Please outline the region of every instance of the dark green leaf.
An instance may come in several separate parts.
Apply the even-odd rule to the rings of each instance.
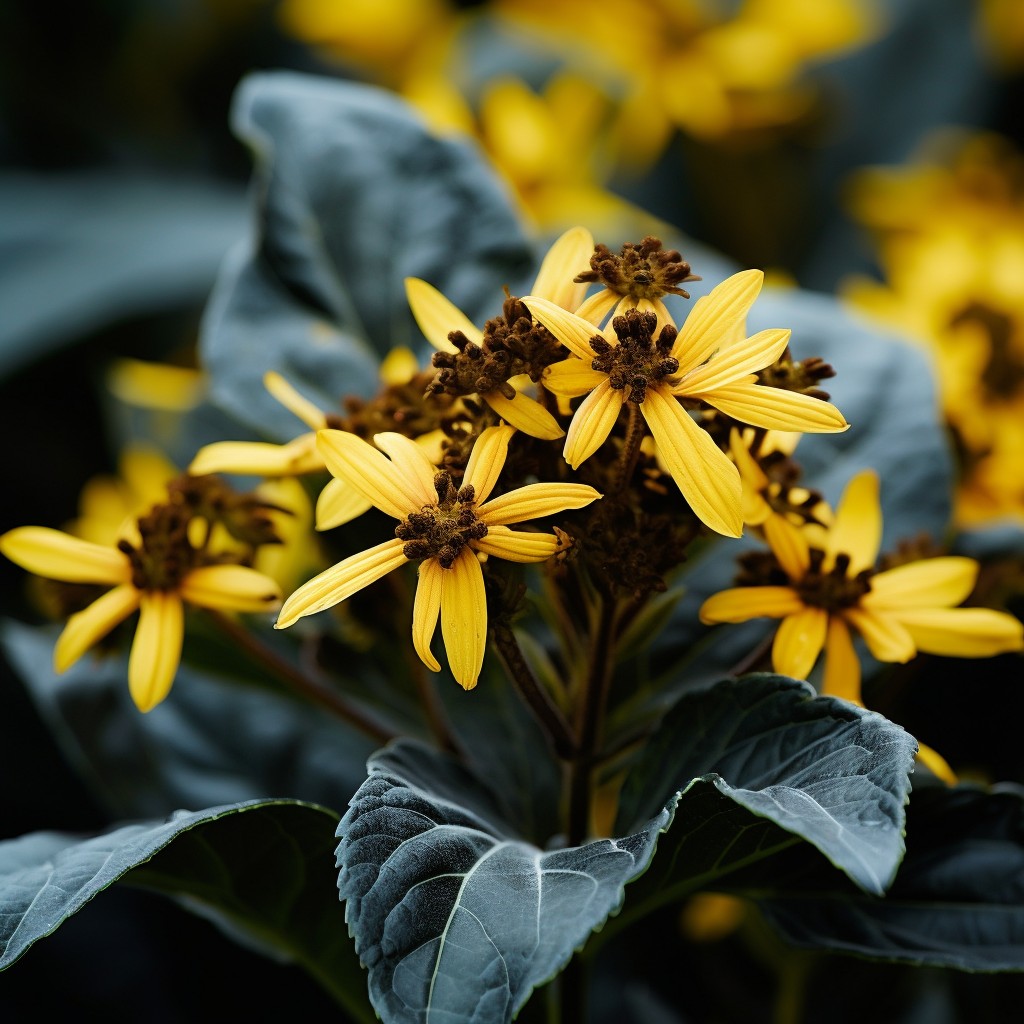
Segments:
[[[48,935],[110,885],[118,881],[159,890],[252,939],[255,944],[307,969],[352,1012],[367,1020],[360,969],[344,930],[342,909],[336,899],[329,853],[337,817],[330,811],[304,802],[263,800],[191,812],[180,811],[165,821],[126,825],[91,839],[43,832],[0,843],[0,968],[11,966],[35,942]]]
[[[552,977],[621,904],[624,885],[644,869],[668,811],[632,836],[546,852],[516,838],[489,794],[456,763],[404,740],[377,755],[370,763],[370,774],[339,827],[340,894],[347,902],[346,916],[362,961],[369,967],[371,1002],[387,1024],[435,1019],[471,1020],[479,1024],[511,1020],[535,987]]]
[[[787,940],[799,946],[851,953],[872,958],[974,971],[1024,971],[1024,795],[1017,789],[992,794],[964,787],[951,790],[935,788],[914,790],[908,815],[906,858],[889,893],[882,900],[837,884],[836,877],[802,871],[777,878],[779,894],[758,899],[762,909]]]
[[[890,885],[903,854],[904,810],[916,743],[905,731],[876,714],[835,699],[816,697],[808,685],[777,676],[757,675],[721,683],[709,690],[682,698],[643,750],[623,785],[617,831],[631,831],[658,811],[667,791],[681,789],[674,821],[649,872],[630,891],[630,904],[671,899],[805,839],[868,893],[881,893]]]
[[[365,762],[374,745],[351,728],[318,709],[271,691],[182,666],[168,700],[146,715],[140,714],[128,696],[126,658],[114,656],[99,662],[89,655],[60,677],[52,669],[53,632],[7,622],[2,633],[3,646],[67,757],[117,817],[150,817],[164,815],[181,806],[197,808],[273,795],[307,800],[341,810],[365,776]]]
[[[477,151],[467,143],[431,136],[416,114],[394,95],[362,85],[287,73],[250,75],[237,92],[233,113],[233,129],[257,157],[256,240],[234,254],[219,282],[204,324],[204,361],[212,376],[215,398],[241,421],[266,434],[282,438],[294,437],[302,426],[266,393],[261,383],[266,370],[278,370],[324,409],[334,409],[343,394],[376,392],[378,359],[394,345],[420,345],[421,337],[408,310],[403,281],[407,275],[427,279],[475,319],[499,310],[502,284],[524,284],[532,259],[508,197]]]

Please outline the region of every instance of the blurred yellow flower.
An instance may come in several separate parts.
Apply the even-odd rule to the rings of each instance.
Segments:
[[[318,433],[318,445],[330,471],[360,493],[377,508],[399,520],[393,539],[349,557],[310,580],[289,597],[282,608],[275,628],[285,628],[300,618],[331,608],[405,563],[419,561],[412,629],[415,652],[432,672],[441,669],[430,648],[439,615],[451,672],[465,690],[475,687],[483,662],[487,630],[487,604],[480,561],[492,556],[524,563],[543,561],[555,553],[559,542],[554,534],[510,530],[507,525],[586,506],[601,496],[595,489],[582,484],[537,483],[524,486],[488,500],[505,463],[513,427],[501,426],[484,429],[474,445],[460,488],[455,487],[448,473],[438,469],[414,441],[394,432],[375,435],[375,447],[344,431],[325,430]]]
[[[860,667],[850,630],[860,633],[874,657],[883,662],[908,662],[918,651],[958,657],[983,657],[1023,648],[1023,625],[1010,615],[985,608],[954,608],[968,597],[975,584],[979,565],[972,559],[953,556],[924,559],[879,572],[874,568],[882,531],[878,477],[868,470],[850,480],[820,547],[810,545],[805,534],[780,515],[767,518],[762,527],[786,583],[733,588],[711,596],[699,611],[703,623],[743,622],[760,616],[782,619],[772,646],[772,661],[776,672],[806,680],[824,648],[826,655],[822,692],[861,704]]]

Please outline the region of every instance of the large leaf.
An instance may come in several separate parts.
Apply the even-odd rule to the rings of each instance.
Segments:
[[[835,876],[807,872],[777,879],[782,893],[758,900],[763,910],[787,940],[799,946],[852,953],[879,959],[976,971],[1024,971],[1024,794],[1019,790],[989,793],[965,787],[951,790],[933,788],[914,791],[908,816],[907,855],[895,882],[883,900],[837,884]]]
[[[217,400],[243,422],[264,433],[282,438],[296,435],[301,425],[264,392],[261,381],[266,370],[278,370],[325,409],[335,409],[343,394],[376,391],[378,358],[394,345],[420,344],[421,337],[406,304],[403,279],[412,275],[430,280],[473,318],[492,315],[500,309],[501,285],[524,285],[531,258],[510,201],[478,152],[466,143],[432,136],[410,108],[391,94],[361,85],[288,73],[251,75],[240,87],[233,107],[233,128],[257,157],[256,239],[234,253],[221,277],[203,326],[203,350]]]
[[[218,267],[229,249],[245,235],[244,195],[237,186],[200,179],[103,172],[44,175],[6,174],[0,177],[0,269],[0,373],[8,373],[65,342],[125,317],[182,307],[199,307],[213,283]]]
[[[657,810],[666,789],[681,788],[674,822],[649,873],[630,891],[631,913],[649,901],[657,903],[683,895],[711,879],[722,879],[738,869],[770,888],[773,868],[750,872],[751,865],[804,839],[866,892],[882,894],[892,882],[903,855],[904,806],[908,796],[916,741],[899,727],[879,715],[835,699],[816,697],[808,685],[774,675],[756,675],[721,683],[707,691],[682,698],[644,749],[624,782],[617,831],[630,830]]]
[[[126,825],[91,839],[41,832],[0,843],[0,969],[6,968],[114,882],[140,885],[167,893],[251,939],[255,944],[307,969],[344,1005],[362,1019],[367,1019],[358,963],[344,931],[342,910],[336,899],[329,854],[337,817],[326,809],[300,802],[263,800],[191,812],[180,811],[165,821]]]
[[[128,697],[126,658],[114,656],[101,661],[90,655],[58,677],[52,667],[54,632],[8,622],[1,633],[4,649],[66,756],[115,817],[149,817],[165,815],[182,806],[196,808],[271,796],[298,798],[341,810],[365,776],[365,762],[374,745],[350,727],[315,708],[269,690],[187,667],[180,668],[170,698],[146,715],[140,714]]]
[[[455,763],[403,740],[370,760],[370,774],[339,826],[340,889],[361,960],[369,967],[371,1000],[387,1023],[422,1020],[424,1014],[483,1023],[510,1020],[536,986],[553,976],[625,900],[630,921],[663,902],[742,871],[746,880],[770,887],[775,854],[801,846],[808,860],[827,865],[821,853],[868,891],[881,892],[891,881],[903,851],[901,828],[914,740],[879,716],[831,699],[815,698],[807,685],[777,677],[754,677],[684,699],[627,780],[617,838],[546,851],[519,838],[492,795]]]
[[[476,1024],[511,1020],[535,987],[555,975],[574,952],[621,904],[624,885],[642,871],[651,856],[658,831],[671,817],[667,810],[634,835],[546,852],[515,837],[488,792],[453,762],[403,740],[370,760],[370,775],[339,826],[339,887],[360,958],[369,968],[370,1000],[387,1024],[438,1019],[472,1021]]]

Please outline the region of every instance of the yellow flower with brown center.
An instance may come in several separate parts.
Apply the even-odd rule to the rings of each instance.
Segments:
[[[787,431],[836,432],[849,427],[839,411],[827,402],[799,393],[757,384],[755,372],[773,363],[787,347],[791,331],[768,329],[742,341],[734,339],[762,285],[763,273],[751,269],[732,276],[695,304],[681,330],[652,310],[628,309],[597,334],[592,324],[537,295],[523,298],[533,314],[572,354],[568,359],[548,367],[543,384],[556,395],[570,398],[588,395],[576,410],[566,436],[564,456],[574,469],[596,452],[607,439],[624,405],[631,402],[642,414],[657,445],[658,457],[698,517],[711,529],[731,537],[742,533],[741,481],[737,468],[679,400],[706,404],[745,424]]]
[[[787,580],[786,584],[737,587],[714,595],[704,602],[699,615],[704,623],[742,622],[763,616],[782,619],[772,646],[772,661],[776,672],[806,680],[824,648],[826,655],[822,692],[860,703],[860,667],[850,630],[857,632],[878,661],[907,663],[918,651],[957,657],[983,657],[1023,648],[1023,625],[1010,615],[989,609],[953,607],[967,599],[977,579],[978,562],[958,555],[923,559],[878,572],[874,569],[882,531],[877,474],[867,470],[850,480],[820,548],[809,544],[805,533],[781,516],[770,516],[762,524],[771,550]]]
[[[502,420],[532,436],[553,441],[565,433],[549,410],[523,392],[522,387],[529,383],[524,374],[546,348],[557,349],[545,332],[539,331],[520,300],[510,298],[505,302],[502,316],[488,321],[483,331],[431,284],[417,278],[406,278],[406,292],[413,316],[427,340],[438,350],[433,363],[440,368],[433,388],[455,394],[477,393]],[[587,285],[573,279],[585,267],[594,243],[589,231],[577,226],[564,233],[547,252],[531,290],[563,309],[575,308],[582,301]]]
[[[507,525],[583,507],[601,496],[594,488],[577,483],[531,483],[490,499],[506,459],[512,428],[504,425],[485,429],[474,444],[460,487],[456,488],[447,472],[439,471],[415,442],[393,431],[375,435],[374,446],[351,434],[331,429],[319,432],[317,445],[331,473],[359,492],[376,507],[398,520],[394,538],[346,559],[308,581],[286,600],[275,627],[284,628],[301,618],[332,607],[410,560],[420,563],[413,611],[412,638],[417,655],[432,672],[441,669],[430,648],[439,615],[451,673],[463,688],[475,687],[483,661],[487,630],[487,609],[481,561],[491,556],[524,563],[543,561],[555,553],[560,542],[554,534],[513,530]]]
[[[123,538],[114,546],[100,545],[51,528],[29,526],[13,529],[0,537],[0,552],[33,574],[57,581],[108,586],[112,588],[69,619],[54,649],[54,668],[61,674],[120,623],[138,610],[140,614],[129,658],[128,677],[130,694],[140,711],[147,712],[160,703],[170,691],[180,660],[184,630],[184,604],[225,611],[264,612],[276,609],[282,596],[276,583],[263,573],[239,564],[203,564],[203,553],[189,541],[190,514],[173,505],[159,505],[139,519],[132,539]]]

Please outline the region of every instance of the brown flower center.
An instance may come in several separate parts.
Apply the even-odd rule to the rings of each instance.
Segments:
[[[811,549],[811,564],[801,580],[793,585],[805,604],[833,612],[856,606],[871,589],[870,580],[872,570],[864,570],[852,578],[848,576],[850,556],[842,553],[836,555],[834,568],[825,573],[822,568],[825,553],[819,549]]]
[[[985,392],[993,398],[1008,399],[1016,394],[1024,383],[1024,355],[1015,343],[1015,324],[1013,318],[1006,313],[981,303],[976,302],[970,304],[951,320],[951,326],[955,327],[967,323],[973,323],[981,327],[988,336],[990,347],[989,357],[982,372],[980,381]]]
[[[657,325],[657,316],[650,312],[641,312],[633,309],[614,319],[612,323],[619,343],[613,346],[598,334],[589,341],[595,356],[591,364],[593,369],[607,374],[612,388],[618,390],[629,389],[628,400],[638,403],[643,403],[647,388],[676,373],[679,367],[678,360],[670,354],[677,335],[676,329],[670,325],[664,325],[656,340],[652,335]]]
[[[411,560],[435,558],[443,568],[449,569],[462,550],[470,541],[482,539],[488,532],[486,524],[480,521],[474,509],[475,499],[474,487],[470,484],[456,490],[449,473],[442,471],[435,475],[434,484],[438,497],[437,504],[423,506],[420,511],[412,513],[396,526],[394,535],[405,542],[403,549],[405,556]]]
[[[177,504],[161,504],[154,507],[137,521],[141,542],[137,547],[126,540],[119,541],[118,548],[128,556],[131,565],[133,586],[142,591],[171,591],[177,589],[184,577],[197,566],[199,553],[189,541],[188,526],[193,517],[189,510]]]
[[[692,274],[690,266],[676,250],[663,250],[661,240],[649,235],[639,243],[626,243],[618,256],[614,254],[603,244],[597,244],[590,260],[591,270],[579,274],[574,280],[578,283],[600,282],[613,292],[638,299],[657,300],[667,294],[677,294],[689,299],[689,294],[677,285],[683,282],[701,280]]]

